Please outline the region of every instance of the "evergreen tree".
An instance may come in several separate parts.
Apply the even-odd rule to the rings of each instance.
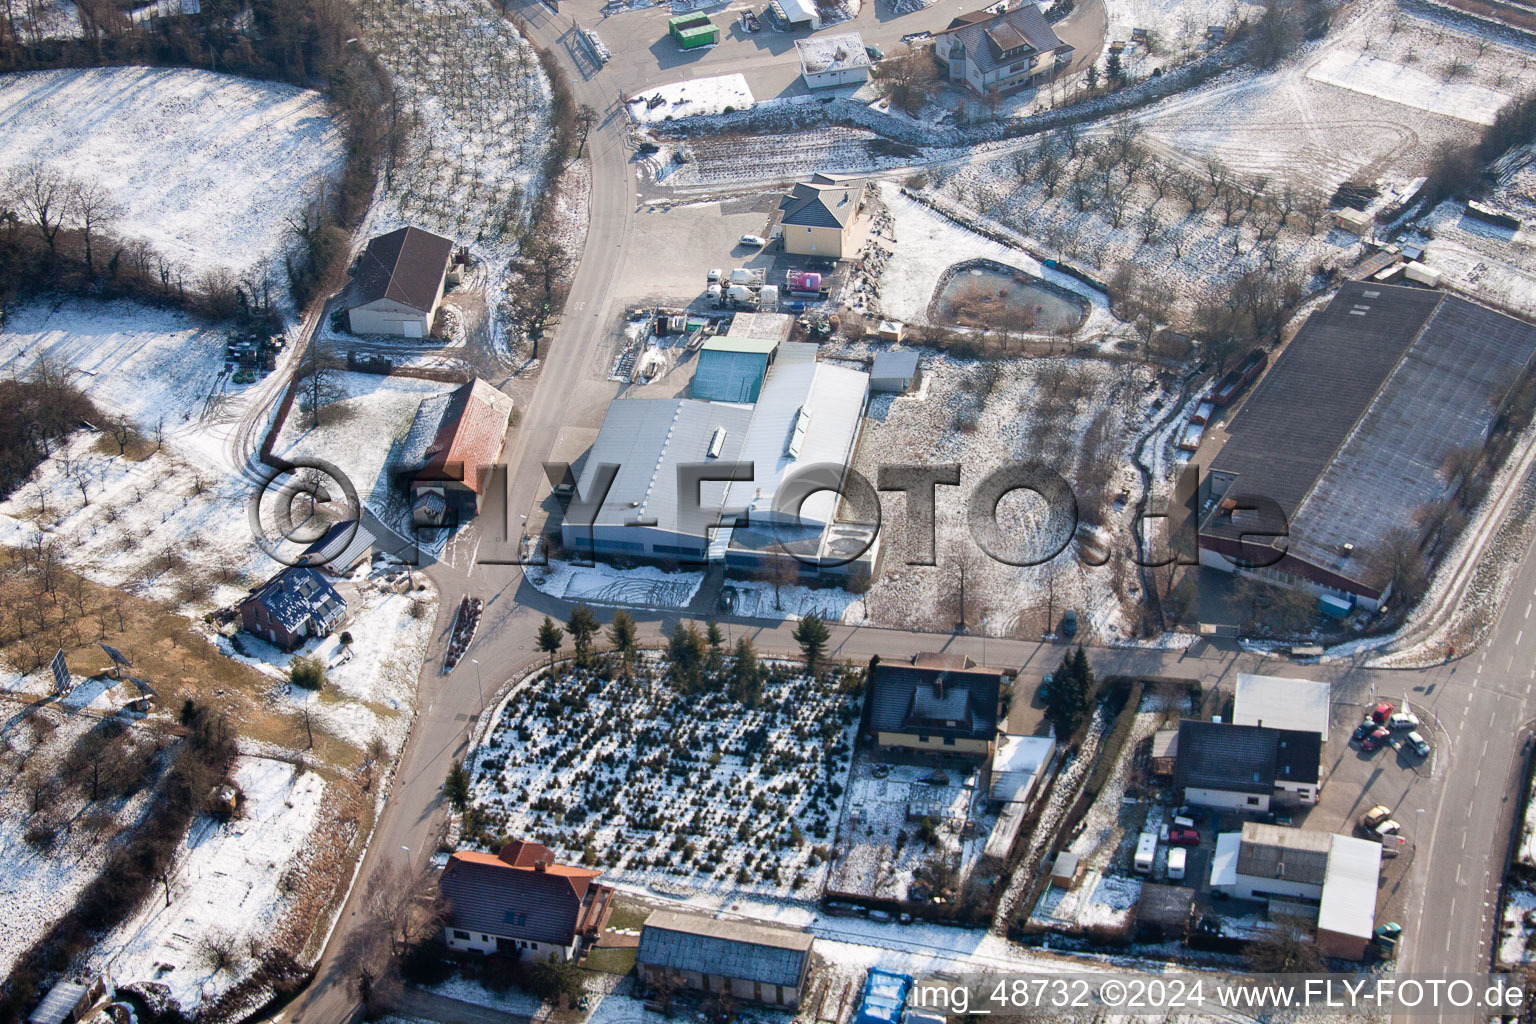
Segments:
[[[468,804],[470,793],[468,772],[464,768],[461,760],[455,759],[452,763],[450,770],[442,787],[443,794],[456,811],[462,812]]]
[[[577,663],[584,666],[588,661],[592,637],[597,633],[599,626],[590,609],[584,605],[576,605],[566,625],[573,642]]]
[[[808,672],[814,674],[830,637],[829,631],[824,622],[817,616],[813,614],[801,620],[792,635],[801,648],[806,662]]]
[[[729,693],[732,698],[749,707],[755,707],[760,703],[762,695],[762,667],[749,639],[743,635],[737,642],[734,648]]]
[[[1098,86],[1099,74],[1096,65],[1090,63],[1085,72],[1085,80],[1087,88],[1091,91],[1095,90]]]
[[[607,630],[607,636],[615,651],[619,656],[624,677],[628,682],[637,645],[637,632],[635,622],[626,610],[617,610]]]
[[[1083,649],[1079,646],[1075,651],[1064,656],[1053,678],[1051,693],[1047,703],[1047,716],[1053,726],[1060,741],[1067,743],[1091,712],[1095,690],[1095,680]]]
[[[1125,83],[1125,72],[1120,54],[1112,52],[1106,57],[1106,78],[1112,86],[1119,87]]]
[[[697,689],[702,681],[700,672],[704,662],[706,647],[703,637],[691,622],[681,620],[669,638],[668,653],[673,677],[685,691],[690,692]]]
[[[553,672],[554,659],[561,647],[565,632],[546,614],[537,634],[537,649],[550,655],[550,668]]]

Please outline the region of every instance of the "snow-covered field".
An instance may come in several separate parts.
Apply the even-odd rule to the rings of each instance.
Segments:
[[[541,592],[572,602],[617,605],[636,605],[671,608],[687,607],[703,581],[703,573],[696,571],[665,572],[650,565],[620,570],[604,563],[583,565],[552,558],[546,565],[528,565],[525,574],[529,582]]]
[[[1432,113],[1485,125],[1492,124],[1499,109],[1510,100],[1509,94],[1477,85],[1449,81],[1402,64],[1360,53],[1332,50],[1308,69],[1307,77],[1313,80]]]
[[[1132,30],[1142,29],[1151,34],[1153,62],[1166,67],[1165,57],[1190,53],[1207,45],[1206,29],[1211,26],[1231,26],[1241,20],[1253,20],[1263,5],[1242,0],[1104,0],[1108,24],[1107,39],[1132,43]]]
[[[0,373],[23,376],[40,360],[79,371],[73,382],[103,409],[128,415],[146,435],[162,422],[167,437],[183,430],[217,397],[242,390],[225,373],[225,333],[185,314],[124,301],[105,303],[69,299],[56,303],[37,302],[9,310],[0,337]]]
[[[118,985],[151,983],[167,987],[169,996],[187,1012],[210,1003],[253,968],[252,951],[261,952],[290,905],[296,884],[285,872],[311,839],[326,784],[318,774],[281,761],[242,757],[231,775],[246,799],[238,815],[226,823],[201,815],[191,826],[171,874],[169,907],[159,889],[134,917],[125,922],[97,947],[94,957]],[[236,963],[218,968],[210,957],[209,943],[229,945]]]
[[[59,765],[77,740],[100,722],[94,715],[44,710],[24,719],[17,716],[0,733],[0,866],[0,906],[4,907],[5,928],[0,928],[0,972],[8,973],[18,958],[71,903],[97,873],[105,843],[144,814],[151,791],[147,788],[127,798],[90,803],[85,793],[70,789],[59,795]],[[50,829],[54,836],[51,845],[27,841],[35,826]],[[41,811],[34,811],[33,792],[54,793],[43,797]]]
[[[690,695],[666,677],[667,663],[643,654],[627,683],[613,664],[601,670],[565,670],[556,681],[536,677],[510,698],[484,743],[465,760],[473,772],[473,803],[484,812],[489,834],[534,838],[551,846],[566,864],[584,861],[602,867],[609,878],[662,891],[708,891],[816,898],[826,875],[826,855],[839,816],[858,703],[837,691],[837,680],[813,680],[786,663],[767,663],[761,703],[753,707],[726,692],[729,671]]]
[[[931,378],[922,395],[874,397],[854,467],[872,481],[894,451],[905,461],[921,464],[959,463],[962,483],[936,491],[937,566],[911,565],[905,530],[889,521],[883,529],[884,569],[863,600],[869,622],[896,628],[947,628],[960,619],[960,573],[964,564],[967,625],[994,635],[1039,635],[1053,630],[1064,609],[1075,608],[1086,632],[1102,643],[1134,635],[1135,574],[1119,561],[1130,548],[1128,517],[1141,483],[1127,455],[1158,414],[1153,405],[1166,397],[1158,376],[1145,366],[1084,359],[1036,359],[987,363],[936,356],[923,358],[922,371]],[[1075,487],[1081,514],[1099,495],[1108,500],[1127,490],[1131,497],[1121,506],[1107,505],[1098,516],[1104,527],[1098,534],[1116,554],[1105,565],[1091,565],[1076,541],[1044,565],[1016,566],[989,558],[973,543],[967,502],[973,490],[991,472],[1010,462],[1042,460]],[[1010,542],[1041,541],[1062,525],[1066,513],[1013,493],[998,508],[999,521]]]
[[[403,115],[413,127],[406,152],[381,182],[378,196],[357,241],[411,224],[452,238],[481,261],[481,267],[456,291],[452,306],[464,311],[471,331],[485,330],[494,343],[505,335],[496,311],[504,295],[508,259],[516,252],[515,240],[546,186],[541,175],[550,140],[550,88],[535,52],[495,5],[484,0],[365,0],[358,8],[361,25],[372,46],[393,76]]]
[[[393,522],[388,516],[389,482],[421,401],[428,396],[447,393],[455,387],[449,383],[410,377],[341,372],[335,375],[342,397],[322,408],[319,426],[312,426],[312,417],[294,405],[278,433],[273,452],[285,458],[309,457],[327,461],[347,475],[356,489],[359,500],[385,522]]]
[[[277,257],[286,244],[287,222],[342,165],[341,136],[321,93],[197,70],[121,67],[37,72],[6,76],[0,83],[0,175],[35,158],[52,165],[61,172],[99,183],[124,210],[114,229],[122,237],[143,239],[194,280],[209,270],[224,269],[238,275]]]
[[[626,108],[631,118],[638,123],[645,124],[694,116],[719,114],[751,108],[755,101],[749,86],[742,74],[729,74],[651,87],[629,99]]]

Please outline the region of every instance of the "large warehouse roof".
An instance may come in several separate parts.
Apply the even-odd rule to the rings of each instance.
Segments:
[[[763,384],[739,458],[754,465],[754,480],[732,483],[726,507],[748,509],[751,518],[766,519],[780,484],[804,467],[831,462],[846,467],[851,463],[869,383],[867,372],[815,360],[816,345],[806,343],[784,343]],[[802,521],[811,525],[832,522],[839,503],[837,493],[823,490],[807,499],[800,511]]]
[[[658,529],[703,535],[679,519],[677,470],[680,465],[706,462],[718,429],[724,431],[715,461],[735,461],[739,456],[752,415],[751,407],[686,399],[620,399],[612,402],[583,468],[577,489],[582,496],[590,496],[599,465],[614,464],[620,467],[596,520],[597,525],[614,525],[653,519]],[[724,483],[702,484],[700,502],[704,508],[718,508],[724,493]]]
[[[1441,469],[1454,449],[1481,446],[1504,398],[1536,354],[1536,327],[1440,291],[1350,281],[1322,311],[1312,315],[1231,422],[1228,440],[1209,465],[1212,478],[1236,477],[1226,497],[1273,499],[1289,517],[1289,553],[1329,572],[1374,588],[1384,582],[1368,563],[1370,550],[1397,527],[1414,528],[1421,509],[1444,495],[1449,486]],[[1232,538],[1271,526],[1266,517],[1252,513],[1224,516],[1218,506],[1206,519],[1203,533]]]

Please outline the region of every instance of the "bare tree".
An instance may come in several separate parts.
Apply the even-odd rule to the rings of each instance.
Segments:
[[[56,240],[68,213],[73,190],[65,177],[43,162],[35,160],[20,167],[9,176],[4,191],[5,198],[19,216],[36,227],[52,253],[56,252]]]
[[[120,207],[106,190],[93,180],[72,180],[70,184],[69,208],[82,234],[86,269],[89,274],[94,274],[93,243],[121,213]]]

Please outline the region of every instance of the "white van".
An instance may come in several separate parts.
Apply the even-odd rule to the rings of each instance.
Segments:
[[[1172,881],[1182,881],[1185,877],[1187,850],[1181,847],[1173,847],[1168,851],[1167,866],[1167,878]]]
[[[1134,869],[1137,873],[1150,875],[1153,869],[1158,839],[1156,833],[1144,832],[1139,838],[1134,861]]]

